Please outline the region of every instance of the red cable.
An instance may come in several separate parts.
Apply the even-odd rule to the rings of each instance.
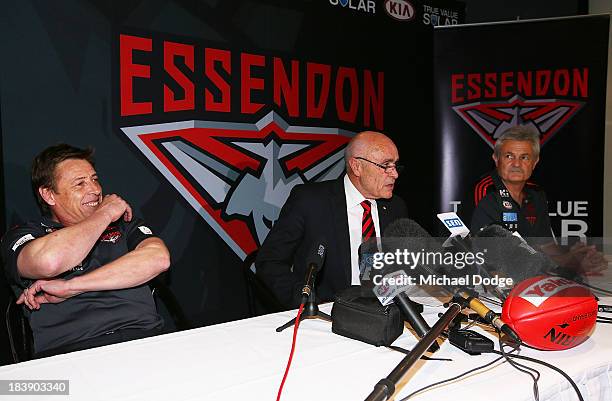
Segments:
[[[280,401],[280,399],[283,387],[288,374],[295,348],[297,332],[300,320],[300,317],[304,308],[304,303],[302,303],[299,308],[298,312],[294,326],[293,338],[291,350],[289,357],[284,375],[277,395],[276,401]]]

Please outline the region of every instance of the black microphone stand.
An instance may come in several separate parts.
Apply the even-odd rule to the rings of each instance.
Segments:
[[[325,313],[320,311],[316,302],[315,295],[315,291],[313,287],[305,303],[305,305],[299,320],[301,324],[301,322],[306,319],[316,319],[316,318],[331,322],[331,316]],[[289,321],[276,329],[276,332],[280,332],[289,327],[294,326],[296,318]]]
[[[396,391],[395,387],[427,350],[436,339],[447,327],[459,313],[463,307],[456,303],[452,303],[446,311],[424,337],[420,339],[412,350],[404,357],[387,377],[382,379],[375,385],[374,389],[364,401],[385,401],[391,398]]]

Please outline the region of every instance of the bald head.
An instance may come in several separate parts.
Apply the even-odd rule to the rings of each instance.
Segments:
[[[345,160],[347,173],[350,170],[349,161],[352,157],[359,156],[369,158],[372,152],[379,151],[389,146],[395,147],[393,141],[385,135],[381,133],[373,131],[364,131],[359,133],[350,140],[345,150]]]
[[[345,150],[345,155],[346,171],[349,178],[356,188],[368,199],[391,198],[395,180],[399,176],[396,168],[388,170],[380,166],[395,165],[399,158],[397,148],[391,139],[382,133],[371,131],[364,131],[352,138]]]

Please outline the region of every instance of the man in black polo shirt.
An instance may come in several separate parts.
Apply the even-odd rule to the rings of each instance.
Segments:
[[[507,130],[497,139],[492,157],[497,168],[484,178],[476,185],[474,194],[475,208],[471,222],[471,230],[475,232],[490,224],[499,224],[511,231],[518,231],[522,237],[552,237],[546,197],[545,192],[535,185],[527,182],[539,160],[540,145],[538,134],[524,126],[516,126]]]
[[[470,227],[473,234],[489,224],[498,224],[513,232],[518,232],[523,238],[529,238],[532,245],[537,245],[560,266],[573,271],[572,275],[589,271],[596,271],[607,267],[607,261],[601,253],[596,250],[595,246],[588,246],[578,242],[568,250],[556,245],[550,223],[546,194],[538,186],[528,181],[539,160],[540,147],[539,134],[526,126],[513,126],[507,130],[497,139],[492,157],[497,168],[478,182],[474,191],[475,209],[473,213]]]
[[[160,332],[163,322],[156,310],[147,282],[168,268],[170,263],[169,253],[162,240],[154,236],[142,220],[133,218],[130,205],[117,195],[104,195],[93,165],[91,149],[85,150],[62,144],[47,148],[36,157],[32,166],[32,185],[43,214],[42,219],[12,228],[2,239],[2,250],[5,272],[20,304],[24,304],[33,333],[35,356],[47,356],[147,336]]]

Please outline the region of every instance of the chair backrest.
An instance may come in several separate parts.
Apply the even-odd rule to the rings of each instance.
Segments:
[[[260,277],[255,274],[251,268],[256,258],[258,251],[254,251],[245,258],[242,265],[242,270],[247,288],[247,296],[250,316],[256,316],[264,314],[279,312],[286,309],[270,289]]]
[[[29,323],[24,314],[21,306],[15,304],[16,299],[11,292],[5,312],[5,324],[12,358],[15,363],[22,362],[31,359],[33,354],[33,341],[32,332]]]
[[[184,330],[194,328],[193,324],[188,320],[174,294],[171,290],[165,283],[163,279],[158,276],[149,281],[149,285],[159,314],[160,311],[160,307],[159,303],[161,302],[172,319],[177,330]]]

